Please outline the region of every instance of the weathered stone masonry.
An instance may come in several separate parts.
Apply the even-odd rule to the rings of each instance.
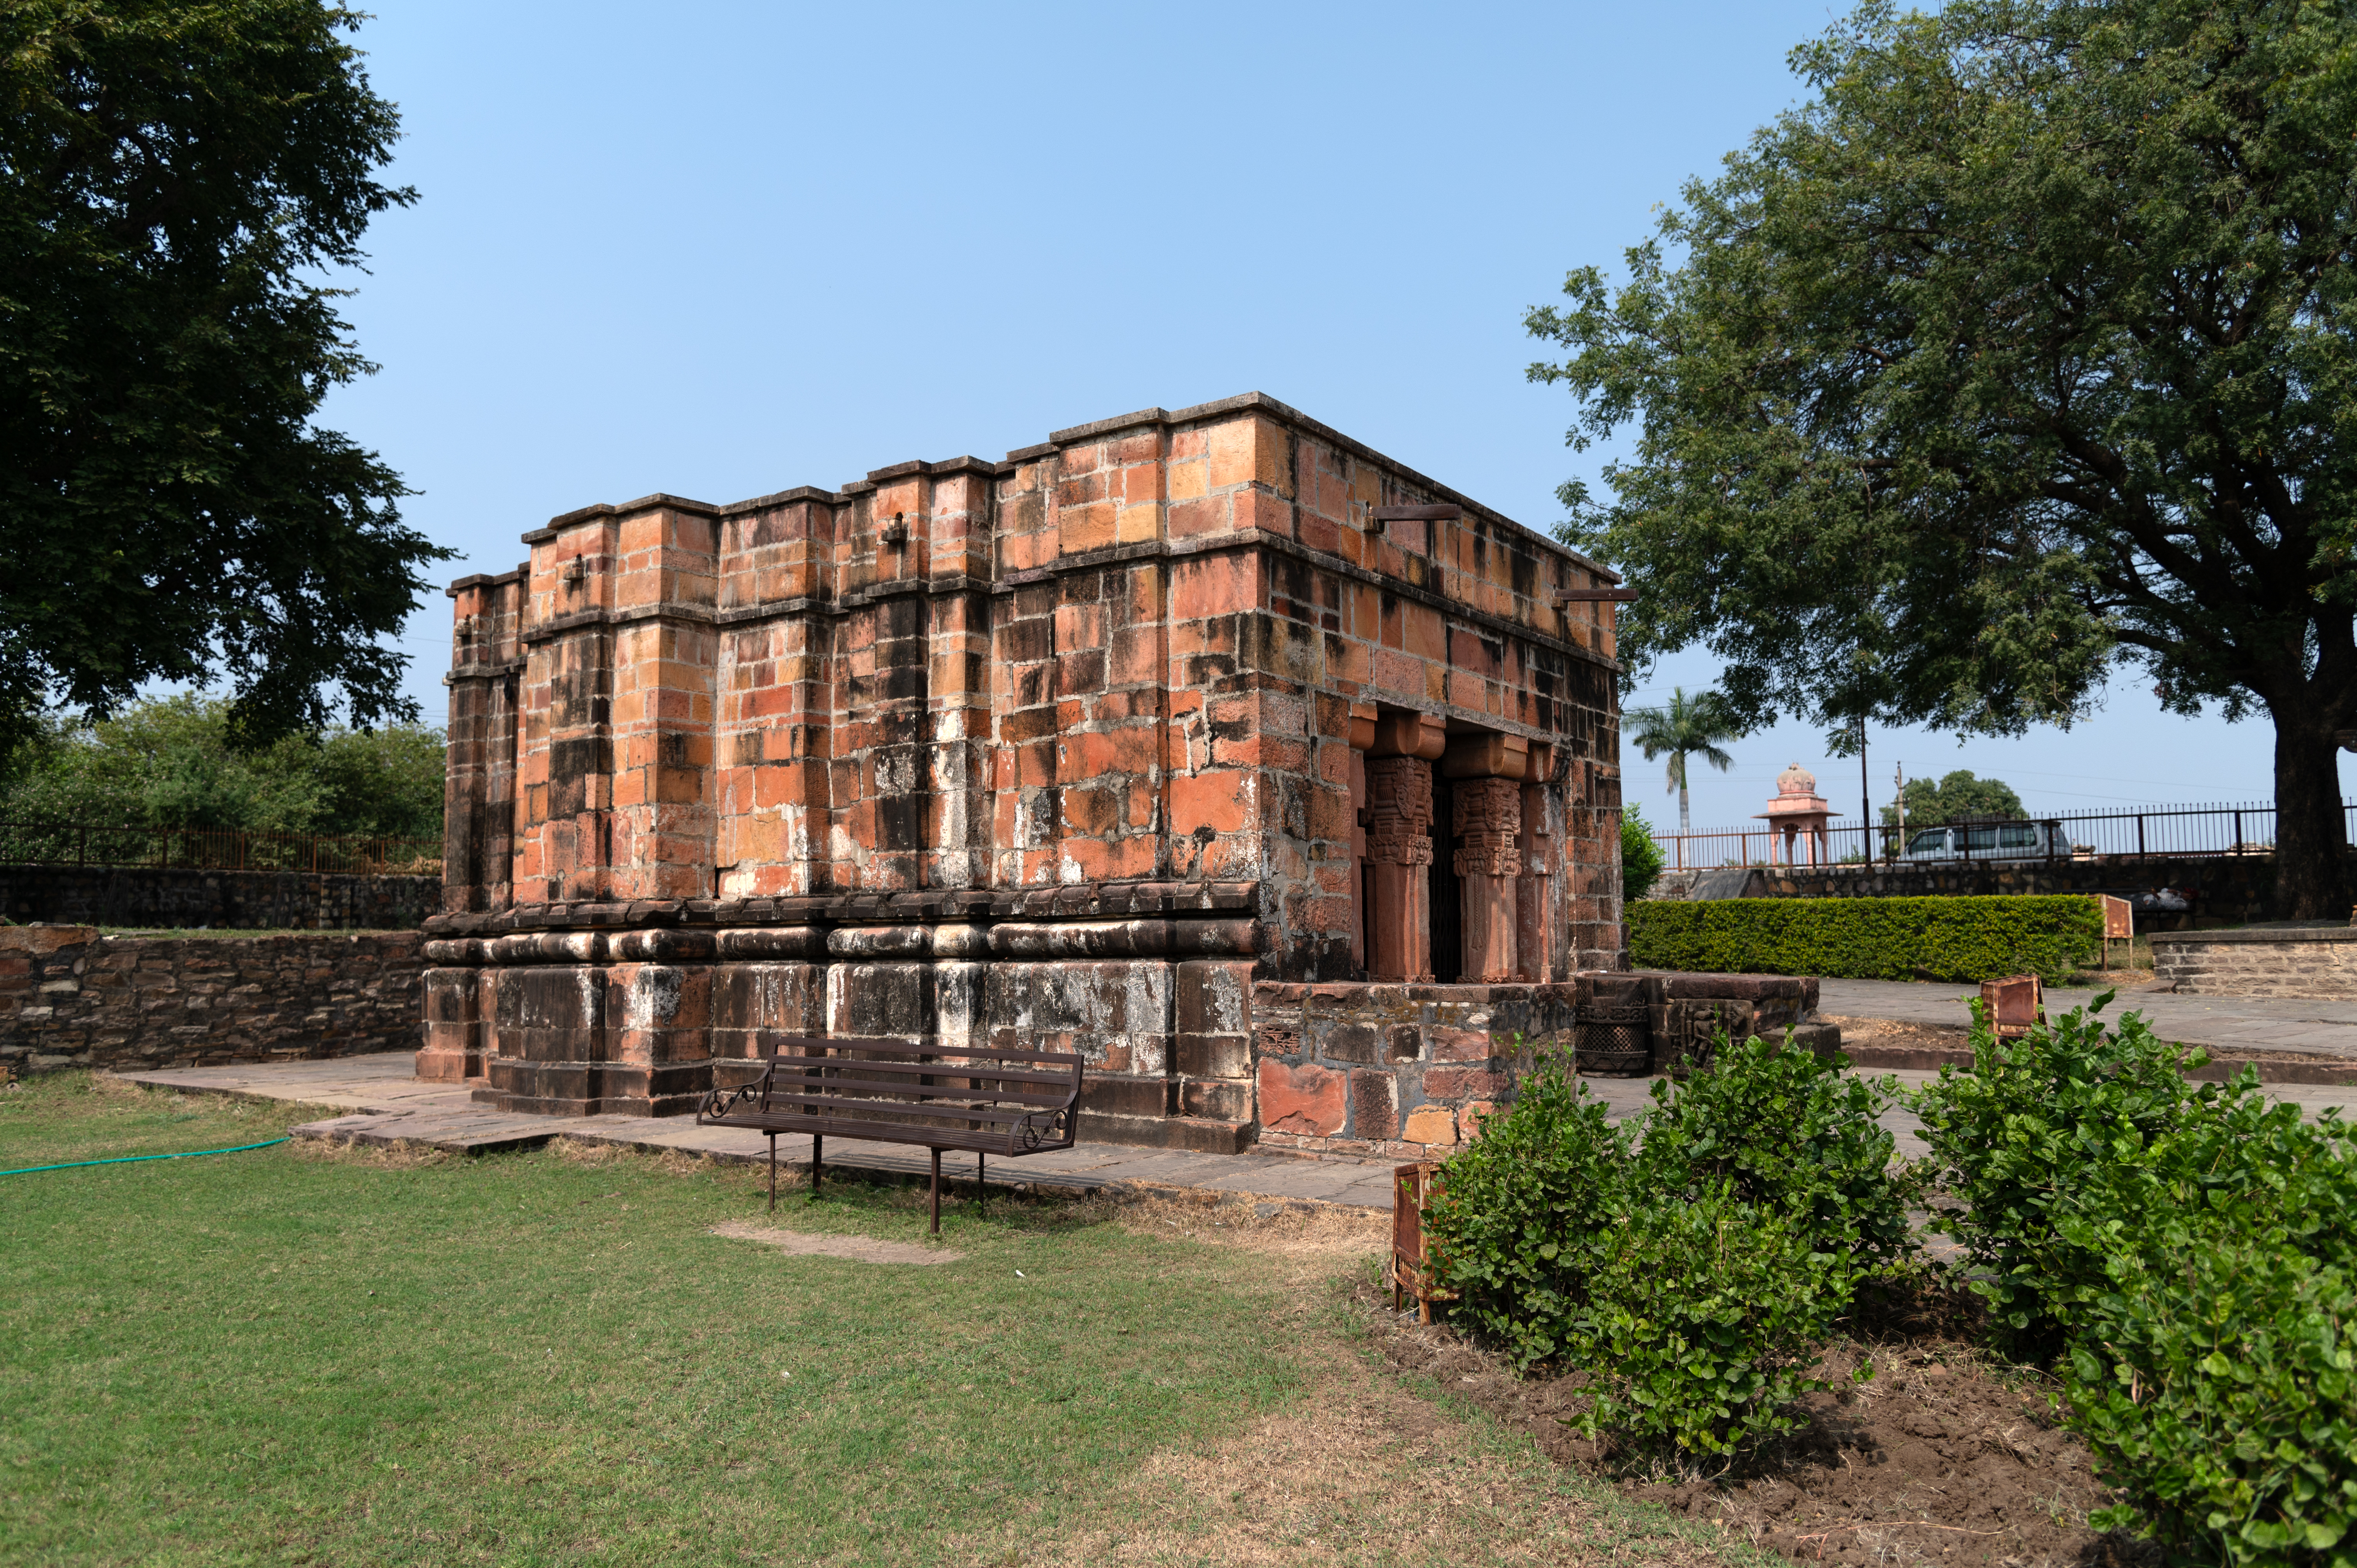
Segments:
[[[263,937],[111,938],[88,926],[0,927],[0,1062],[27,1071],[75,1067],[124,1070],[338,1057],[415,1048],[418,1043],[423,939],[414,930]]]
[[[1082,1135],[1232,1149],[1257,1127],[1254,983],[1566,987],[1576,971],[1620,963],[1616,670],[1609,605],[1558,596],[1613,581],[1591,563],[1283,405],[1255,393],[1172,413],[1157,409],[1064,432],[1005,459],[899,464],[838,490],[798,489],[721,508],[664,496],[568,513],[530,534],[526,565],[457,583],[444,914],[428,922],[426,1077],[480,1080],[482,1097],[517,1109],[684,1112],[723,1063],[786,1033],[1016,1038],[1082,1050],[1092,1063]]]

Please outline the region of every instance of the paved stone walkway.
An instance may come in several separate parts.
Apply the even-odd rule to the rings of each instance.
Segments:
[[[313,1104],[344,1113],[296,1128],[296,1135],[383,1144],[409,1141],[468,1154],[538,1146],[556,1136],[749,1163],[766,1159],[766,1141],[748,1130],[696,1127],[689,1118],[554,1118],[497,1112],[474,1101],[466,1087],[416,1080],[413,1053],[124,1074],[132,1081],[177,1090]],[[1305,1157],[1257,1151],[1228,1155],[1085,1143],[1071,1148],[989,1164],[991,1186],[1035,1185],[1073,1190],[1184,1188],[1389,1210],[1392,1161]],[[2125,993],[2115,1007],[2158,1003],[2203,1004],[2152,1013],[2155,1026],[2179,1041],[2263,1050],[2324,1050],[2357,1058],[2357,1004]],[[1820,988],[1823,1013],[1933,1024],[1964,1023],[1969,993],[1954,986],[1827,980]],[[922,1176],[931,1168],[925,1150],[838,1141],[828,1165]],[[2357,1121],[2357,1087],[2269,1084],[2269,1095],[2298,1103],[2311,1120],[2329,1106]],[[1617,1122],[1651,1107],[1652,1079],[1584,1079]],[[1882,1117],[1905,1157],[1927,1154],[1915,1116],[1897,1109]],[[780,1138],[780,1162],[807,1165],[811,1146],[805,1138]],[[955,1154],[944,1159],[944,1176],[972,1180],[972,1158]],[[2050,991],[2050,1011],[2079,1004],[2093,994]],[[1890,1074],[1911,1088],[1935,1073],[1902,1070]],[[2348,1015],[2301,1019],[2274,1012]]]
[[[556,1136],[654,1151],[674,1150],[730,1161],[766,1162],[767,1142],[760,1134],[743,1129],[697,1127],[690,1118],[592,1117],[568,1118],[503,1114],[479,1105],[465,1087],[415,1080],[413,1053],[403,1052],[327,1060],[125,1073],[130,1081],[178,1090],[314,1104],[346,1113],[297,1127],[296,1135],[386,1144],[404,1140],[471,1154],[542,1145]],[[1039,1185],[1072,1190],[1184,1188],[1285,1199],[1390,1210],[1392,1162],[1308,1158],[1276,1154],[1217,1155],[1083,1143],[1074,1148],[987,1163],[991,1186]],[[827,1165],[922,1176],[930,1171],[930,1154],[922,1149],[838,1140],[827,1151]],[[780,1138],[780,1164],[808,1165],[808,1138]],[[943,1178],[971,1182],[975,1165],[971,1155],[945,1155]]]
[[[2132,1011],[2143,1014],[2158,1034],[2175,1042],[2243,1052],[2285,1052],[2357,1058],[2357,1002],[2181,994],[2123,988],[2105,1012],[2115,1017]],[[1969,1003],[1979,994],[1976,985],[1828,979],[1820,982],[1820,1013],[1960,1027],[1970,1023]],[[2057,988],[2045,993],[2049,1016],[2093,1001],[2098,990]]]

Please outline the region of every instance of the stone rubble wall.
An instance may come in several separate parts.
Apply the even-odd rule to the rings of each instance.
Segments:
[[[413,931],[238,938],[110,938],[87,926],[0,927],[0,1062],[20,1072],[77,1068],[119,1070],[317,1058],[415,1049],[421,1038],[423,937]]]
[[[380,875],[129,866],[0,865],[0,912],[15,924],[78,924],[170,929],[413,929],[441,906],[443,879],[438,875]]]
[[[2357,929],[2327,927],[2259,927],[2242,929],[2156,934],[2152,940],[2156,980],[2180,993],[2260,996],[2333,1000],[2357,999]]]

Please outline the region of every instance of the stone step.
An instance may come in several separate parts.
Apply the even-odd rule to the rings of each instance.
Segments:
[[[420,1145],[456,1154],[479,1155],[539,1147],[566,1132],[566,1123],[553,1119],[453,1109],[377,1114],[359,1114],[298,1125],[290,1129],[292,1136],[369,1146]]]
[[[1078,1113],[1077,1141],[1082,1144],[1110,1144],[1227,1155],[1241,1154],[1252,1142],[1253,1123],[1247,1121],[1228,1121],[1186,1116],[1123,1115],[1083,1110]]]

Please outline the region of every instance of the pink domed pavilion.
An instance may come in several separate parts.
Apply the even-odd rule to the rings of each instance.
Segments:
[[[1796,841],[1804,833],[1808,835],[1809,852],[1807,864],[1813,865],[1827,863],[1826,824],[1833,811],[1829,802],[1816,793],[1814,776],[1795,763],[1780,774],[1776,781],[1779,795],[1760,816],[1769,822],[1771,832],[1781,839],[1783,865],[1799,865]]]

